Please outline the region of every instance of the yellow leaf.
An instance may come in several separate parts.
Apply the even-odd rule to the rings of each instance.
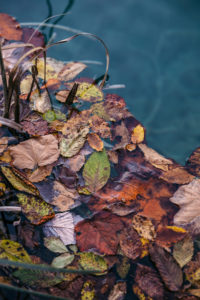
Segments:
[[[134,144],[138,144],[143,142],[144,138],[144,128],[139,124],[133,129],[132,133],[131,138],[132,143]]]

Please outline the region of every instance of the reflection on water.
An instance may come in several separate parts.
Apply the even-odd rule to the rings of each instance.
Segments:
[[[17,17],[20,22],[39,22],[50,16],[67,12],[67,16],[60,16],[46,22],[67,26],[96,34],[102,38],[109,47],[111,59],[110,72],[110,84],[126,84],[126,89],[109,91],[119,94],[125,98],[131,111],[147,128],[147,137],[150,145],[165,155],[173,158],[182,163],[195,147],[200,145],[199,125],[200,107],[200,63],[199,59],[200,47],[200,20],[199,15],[200,3],[196,0],[187,1],[167,0],[153,0],[149,2],[145,0],[127,0],[123,1],[117,0],[102,1],[96,0],[74,1],[41,1],[37,0],[33,2],[22,0],[17,1],[13,0],[8,1],[1,0],[1,10]],[[63,60],[94,60],[105,63],[104,53],[100,45],[83,37],[64,46],[59,46],[49,51],[48,55]],[[55,40],[65,38],[71,34],[57,29],[46,28],[47,41],[56,32]],[[88,68],[91,76],[100,76],[104,71],[104,65],[90,64]]]

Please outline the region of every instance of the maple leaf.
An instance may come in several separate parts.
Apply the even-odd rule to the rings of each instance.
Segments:
[[[124,226],[120,218],[108,212],[102,211],[91,219],[82,221],[77,224],[75,228],[76,236],[77,240],[77,244],[81,252],[82,251],[93,251],[102,254],[115,255],[119,241],[117,234]]]
[[[44,166],[50,164],[54,162],[58,159],[59,155],[58,144],[57,138],[52,135],[48,135],[39,137],[40,138],[33,138],[20,143],[16,146],[10,147],[10,153],[13,158],[13,165],[21,169],[32,169],[36,166]]]

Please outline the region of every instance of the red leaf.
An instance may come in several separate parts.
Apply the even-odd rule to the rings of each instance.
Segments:
[[[12,17],[7,14],[3,13],[0,13],[0,37],[2,37],[8,40],[21,40],[22,34],[22,30],[20,27],[19,23]]]

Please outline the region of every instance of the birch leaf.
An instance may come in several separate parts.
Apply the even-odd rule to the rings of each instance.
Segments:
[[[87,161],[84,166],[83,173],[83,177],[85,181],[86,188],[91,192],[95,192],[101,189],[107,182],[110,176],[110,166],[108,158],[105,149],[101,152],[95,152],[91,155]]]
[[[65,253],[61,254],[61,255],[54,258],[51,264],[52,267],[61,268],[63,268],[70,264],[71,264],[75,257],[73,254],[68,253]]]
[[[45,247],[49,249],[51,251],[57,253],[64,253],[68,252],[68,251],[66,247],[59,237],[52,236],[44,238],[44,243]]]
[[[48,135],[47,135],[36,138],[29,139],[25,141],[20,143],[16,146],[10,147],[10,153],[14,160],[13,161],[13,165],[21,169],[32,169],[36,166],[44,166],[50,164],[54,162],[58,159],[59,155],[58,144],[57,138],[50,134]]]
[[[67,136],[67,138],[62,138],[60,144],[60,151],[62,156],[67,157],[71,157],[77,154],[83,146],[85,142],[87,134],[88,134],[89,130],[89,128],[87,127],[85,127]]]

